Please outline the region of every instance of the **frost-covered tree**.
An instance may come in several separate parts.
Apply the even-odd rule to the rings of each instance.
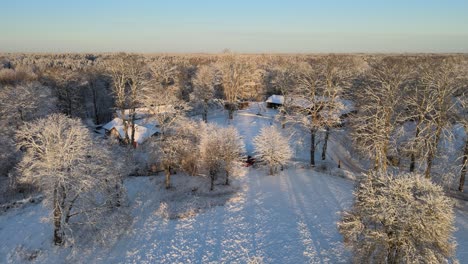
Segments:
[[[254,62],[235,54],[225,54],[219,59],[218,66],[221,76],[220,80],[223,88],[225,104],[228,109],[228,118],[233,119],[234,112],[237,108],[238,101],[246,96],[249,89],[257,85],[260,79],[260,73]]]
[[[44,71],[41,77],[41,82],[45,85],[52,88],[55,96],[57,99],[57,106],[59,111],[69,116],[76,117],[82,116],[84,108],[82,103],[83,99],[83,92],[85,81],[85,79],[81,71],[72,71],[72,70],[59,67],[53,67]]]
[[[222,128],[216,125],[210,124],[205,127],[200,140],[200,150],[201,166],[207,173],[210,180],[210,190],[213,190],[215,181],[220,173],[225,172],[225,184],[229,185],[230,176],[232,175],[234,171],[241,163],[245,150],[243,142],[237,130],[233,127]]]
[[[360,151],[374,160],[374,169],[383,171],[387,171],[389,151],[396,146],[391,144],[393,135],[397,127],[397,123],[401,121],[402,107],[404,100],[402,100],[404,94],[403,91],[408,82],[411,73],[405,58],[395,57],[386,57],[372,62],[371,61],[370,68],[365,74],[365,82],[362,88],[356,95],[357,99],[358,113],[354,116],[353,129],[353,137]]]
[[[455,248],[456,244],[453,237],[454,223],[453,203],[449,198],[445,197],[442,187],[434,184],[423,176],[415,174],[406,174],[395,177],[386,174],[381,176],[375,172],[364,176],[355,193],[355,203],[349,211],[345,212],[341,221],[338,225],[339,230],[344,237],[346,245],[353,250],[355,263],[444,263],[448,261],[454,261]]]
[[[153,139],[150,145],[150,158],[159,164],[164,172],[165,176],[165,185],[166,189],[171,188],[171,177],[173,170],[181,169],[181,170],[190,175],[194,175],[198,172],[199,151],[198,147],[200,139],[200,131],[202,128],[201,123],[187,119],[179,119],[170,127],[164,137],[153,138]]]
[[[53,114],[46,118],[27,123],[17,134],[18,147],[25,152],[18,167],[21,174],[21,181],[37,185],[45,194],[47,203],[51,206],[53,211],[54,241],[55,245],[62,245],[70,233],[70,225],[75,218],[82,222],[94,223],[98,220],[93,218],[114,207],[120,205],[122,196],[121,176],[116,165],[112,160],[108,151],[94,141],[90,132],[79,120],[69,118],[61,114]]]
[[[319,63],[323,63],[325,66],[323,70],[323,74],[322,81],[326,87],[326,92],[325,96],[329,98],[331,102],[332,101],[338,101],[342,96],[344,89],[350,87],[352,79],[356,75],[357,71],[356,66],[356,61],[353,57],[344,55],[340,56],[334,55],[328,55],[321,59]],[[321,156],[322,160],[325,160],[327,151],[328,144],[328,140],[333,127],[338,124],[333,122],[329,122],[324,124],[325,132],[322,149],[322,154]]]
[[[278,129],[272,126],[268,127],[263,127],[258,135],[254,139],[255,150],[257,159],[264,163],[269,167],[269,171],[270,175],[276,174],[278,166],[283,166],[291,159],[292,155],[292,150],[286,137],[284,137]]]
[[[146,65],[141,57],[136,55],[118,54],[108,61],[106,65],[112,79],[112,86],[116,109],[119,111],[124,125],[124,142],[127,144],[133,144],[135,137],[136,108],[141,107],[143,103],[144,95],[143,91],[146,87],[147,81],[146,83],[147,72]]]
[[[41,85],[36,82],[28,83],[11,86],[10,85],[0,88],[0,119],[7,120],[12,125],[16,126],[17,128],[24,122],[29,121],[38,117],[42,117],[55,110],[54,105],[55,101],[49,88]]]
[[[304,61],[300,62],[296,65],[297,86],[289,92],[285,99],[284,106],[280,109],[285,119],[285,123],[297,124],[310,135],[310,165],[315,167],[315,155],[317,143],[316,138],[318,132],[326,128],[337,124],[340,120],[340,112],[344,105],[340,102],[339,97],[341,87],[333,85],[329,86],[324,84],[323,74],[325,65],[317,61],[313,60],[308,62]]]
[[[149,108],[154,117],[157,121],[162,136],[165,136],[166,130],[170,128],[188,109],[187,103],[178,97],[178,93],[179,89],[178,85],[175,81],[178,73],[177,66],[171,61],[169,57],[158,57],[158,59],[150,64],[150,72],[152,80],[145,89],[143,103],[145,107]]]
[[[443,58],[445,59],[430,60],[425,64],[422,70],[422,78],[421,82],[427,92],[432,103],[432,110],[427,114],[425,130],[422,135],[424,144],[426,150],[425,155],[426,164],[425,175],[429,179],[431,176],[431,172],[434,160],[437,155],[439,144],[442,138],[444,130],[448,129],[454,120],[453,115],[453,109],[454,105],[453,100],[455,93],[459,88],[459,81],[460,73],[457,67],[456,60],[449,58]]]
[[[195,100],[197,100],[201,103],[203,108],[203,112],[202,117],[204,122],[207,122],[208,109],[209,103],[213,100],[214,96],[214,89],[215,85],[219,82],[219,77],[216,68],[210,65],[202,65],[197,71],[195,78],[193,82],[194,86],[193,95]]]
[[[52,95],[51,90],[47,87],[41,85],[37,82],[28,83],[25,82],[13,85],[0,86],[0,144],[1,148],[0,153],[0,174],[7,174],[15,165],[17,153],[15,149],[15,130],[19,129],[24,123],[47,115],[55,110],[55,99]]]

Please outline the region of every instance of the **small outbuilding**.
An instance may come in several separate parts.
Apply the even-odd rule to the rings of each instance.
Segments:
[[[277,108],[283,105],[284,103],[284,96],[280,95],[271,95],[266,101],[267,105],[265,105],[269,108]]]

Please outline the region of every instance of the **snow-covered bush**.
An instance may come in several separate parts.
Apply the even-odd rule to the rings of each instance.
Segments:
[[[374,173],[370,173],[361,181],[355,193],[355,203],[351,210],[344,213],[342,220],[338,225],[340,232],[344,235],[345,243],[352,249],[356,263],[444,263],[448,261],[454,261],[455,243],[452,234],[454,230],[454,217],[452,200],[444,196],[443,189],[421,175],[413,174],[407,174],[396,177]]]
[[[284,137],[278,129],[272,126],[268,127],[263,127],[260,132],[254,139],[255,150],[257,159],[269,167],[269,171],[270,175],[276,174],[278,166],[283,166],[291,159],[292,155],[292,150],[286,137]]]
[[[71,225],[76,218],[81,224],[88,223],[97,226],[99,221],[98,217],[108,213],[113,208],[120,205],[122,201],[122,181],[118,164],[114,164],[109,151],[97,142],[93,140],[91,132],[77,119],[73,119],[61,114],[53,114],[46,118],[27,123],[17,132],[18,147],[25,152],[18,166],[22,181],[36,185],[45,193],[45,201],[53,208],[54,241],[55,245],[62,245],[69,237]]]
[[[229,127],[225,128],[217,126],[218,125],[209,124],[204,129],[200,142],[200,156],[202,161],[201,166],[207,173],[210,179],[211,189],[212,191],[214,188],[214,183],[220,173],[225,172],[225,184],[229,185],[229,178],[242,161],[245,150],[244,144],[237,130],[233,127]]]

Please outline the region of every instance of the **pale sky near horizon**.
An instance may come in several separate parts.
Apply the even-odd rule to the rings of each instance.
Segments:
[[[331,0],[327,1],[305,0],[234,0],[230,1],[214,0],[153,0],[112,0],[0,0],[0,52],[113,52],[117,51],[138,52],[221,52],[225,47],[237,52],[256,53],[270,52],[281,53],[361,52],[468,52],[468,0]]]

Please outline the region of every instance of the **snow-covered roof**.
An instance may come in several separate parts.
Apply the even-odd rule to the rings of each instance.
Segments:
[[[160,132],[159,127],[158,129],[157,123],[149,122],[136,122],[140,124],[135,124],[135,142],[140,144],[153,135]],[[124,138],[125,136],[123,120],[119,118],[114,118],[114,119],[102,127],[108,131],[115,129],[119,134],[120,138]],[[131,126],[128,129],[128,134],[131,135]]]
[[[269,97],[266,101],[268,103],[281,104],[281,106],[284,102],[284,96],[280,95],[273,95]]]
[[[123,126],[123,122],[121,118],[116,117],[115,119],[114,117],[114,119],[103,126],[104,129],[109,131],[113,128],[117,126]]]

